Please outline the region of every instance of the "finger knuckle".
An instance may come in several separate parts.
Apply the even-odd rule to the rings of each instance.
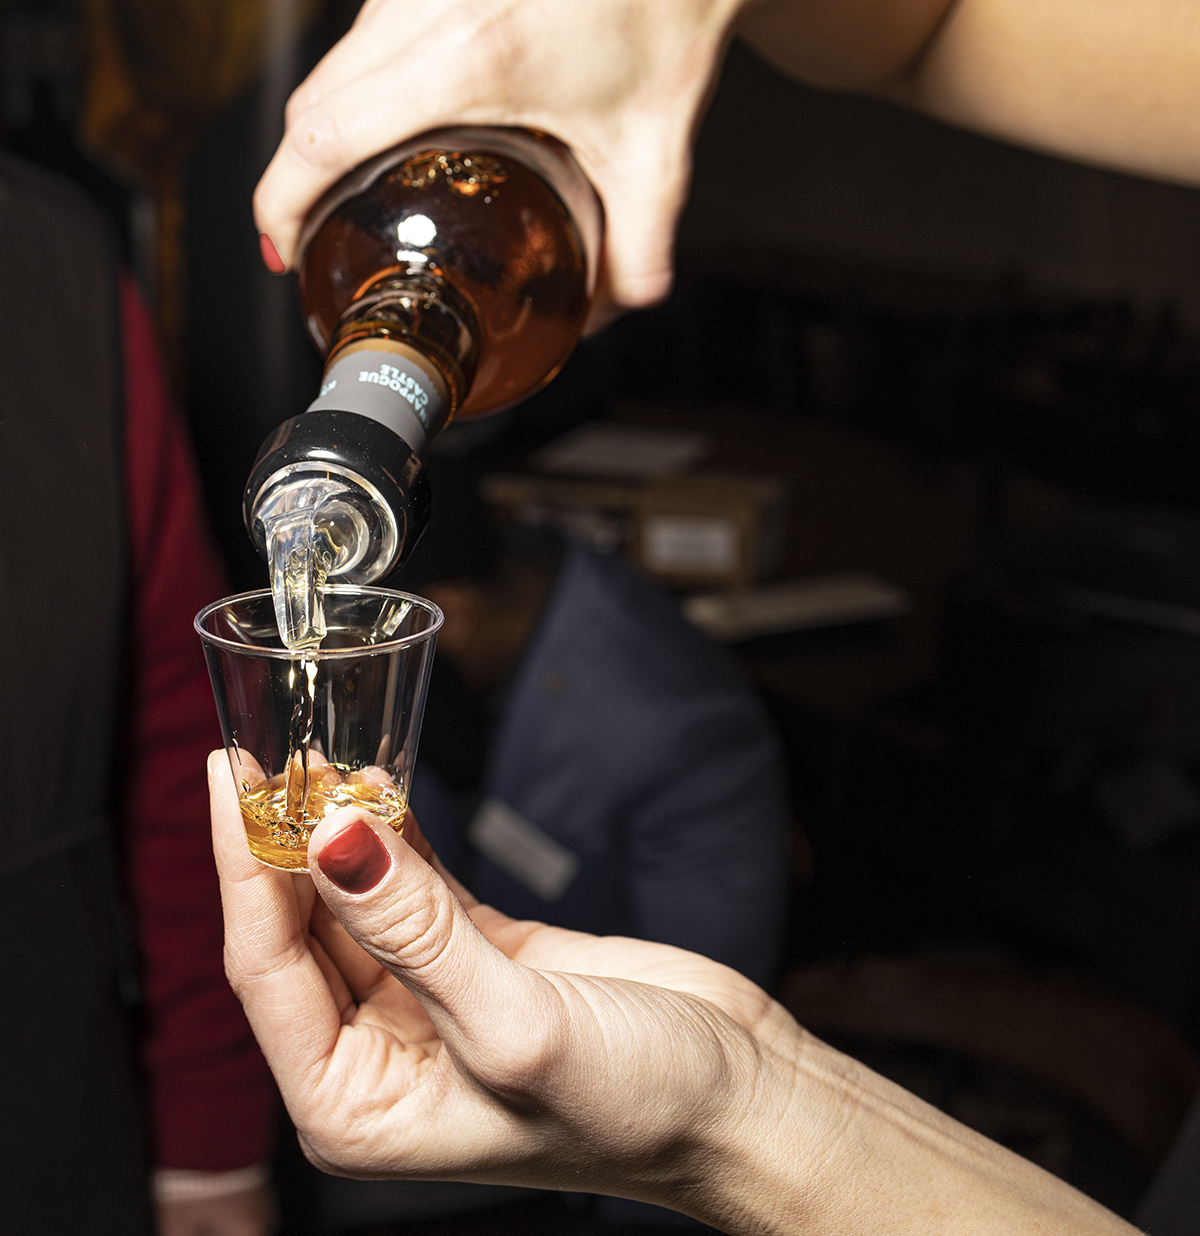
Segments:
[[[304,82],[290,95],[285,105],[284,114],[285,129],[291,128],[296,122],[298,117],[315,105],[316,101],[316,91],[310,83]]]
[[[252,208],[255,219],[260,229],[270,234],[272,222],[277,217],[276,212],[275,194],[264,182],[257,187],[252,197]]]
[[[227,979],[235,994],[239,999],[243,998],[247,987],[253,976],[242,950],[231,940],[227,938],[224,948],[224,966]]]
[[[508,1106],[519,1109],[552,1105],[553,1096],[560,1095],[562,1076],[572,1050],[573,1041],[567,1019],[556,1001],[550,998],[536,1016],[523,1016],[520,1021],[494,1027],[491,1033],[491,1064],[487,1072],[486,1088]]]
[[[346,142],[333,113],[329,108],[318,104],[299,110],[289,119],[284,141],[286,147],[298,162],[322,173],[340,169],[346,157]]]
[[[421,972],[436,967],[450,946],[456,929],[454,911],[447,897],[438,897],[431,892],[423,890],[414,896],[401,899],[392,906],[382,929],[374,933],[373,945],[381,960],[401,962],[406,972],[419,977]]]
[[[489,80],[502,81],[508,79],[525,54],[527,43],[515,18],[512,3],[483,0],[483,2],[460,5],[452,14],[449,26],[440,31],[452,60],[469,75],[485,72]]]
[[[224,950],[224,963],[227,980],[238,999],[244,1003],[251,992],[261,981],[273,979],[280,973],[296,964],[300,959],[298,952],[294,947],[265,954],[252,943],[244,947],[234,940],[227,939]]]

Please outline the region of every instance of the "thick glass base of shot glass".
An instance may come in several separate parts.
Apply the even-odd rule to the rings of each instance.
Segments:
[[[362,807],[401,835],[407,807],[407,789],[394,783],[380,768],[353,769],[347,766],[323,763],[316,756],[309,768],[309,788],[303,811],[293,809],[297,819],[288,811],[286,777],[284,773],[255,785],[239,782],[239,803],[251,855],[266,865],[283,870],[307,870],[308,839],[313,828],[330,812],[346,806]]]

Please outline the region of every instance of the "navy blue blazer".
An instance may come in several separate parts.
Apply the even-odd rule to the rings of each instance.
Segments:
[[[759,699],[730,656],[685,622],[674,599],[638,575],[624,560],[575,545],[568,550],[544,613],[501,702],[481,794],[459,795],[419,763],[410,800],[422,829],[452,870],[483,900],[512,915],[599,934],[623,934],[678,945],[726,963],[764,985],[772,981],[779,956],[788,887],[788,809],[779,741]]]

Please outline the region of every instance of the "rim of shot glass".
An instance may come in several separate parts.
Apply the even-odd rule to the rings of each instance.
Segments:
[[[430,626],[405,636],[350,648],[326,649],[319,647],[307,650],[302,654],[300,650],[235,641],[207,630],[203,624],[213,613],[236,603],[267,600],[274,604],[271,588],[262,588],[222,598],[204,607],[195,617],[193,626],[204,642],[234,653],[294,661],[299,655],[314,656],[318,661],[358,657],[399,650],[422,642],[437,634],[444,622],[444,614],[438,606],[426,598],[411,593],[367,585],[329,585],[323,590],[328,595],[388,598],[412,603],[431,617]]]

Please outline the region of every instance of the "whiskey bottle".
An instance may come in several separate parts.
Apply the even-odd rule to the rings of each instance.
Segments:
[[[425,134],[372,160],[346,176],[315,207],[301,232],[298,263],[301,303],[310,335],[327,356],[320,394],[307,410],[285,422],[263,443],[244,492],[244,517],[252,539],[272,567],[278,610],[286,573],[308,582],[310,595],[327,576],[357,584],[379,579],[404,560],[427,522],[431,494],[422,464],[430,441],[452,420],[482,416],[518,402],[548,382],[567,359],[583,327],[595,281],[602,215],[594,191],[564,146],[551,138],[522,129],[453,128]],[[280,612],[280,626],[301,643],[312,614]],[[305,588],[291,586],[291,605],[303,609]]]

